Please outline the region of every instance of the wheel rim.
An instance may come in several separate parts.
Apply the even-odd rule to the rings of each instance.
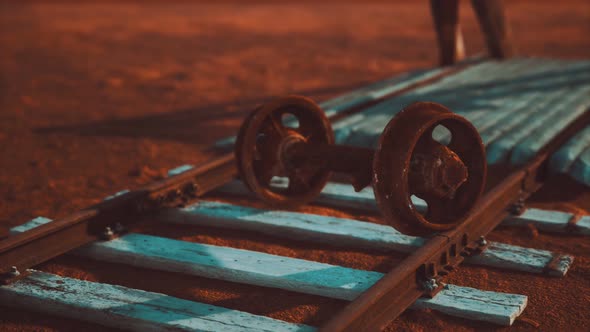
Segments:
[[[392,226],[406,234],[425,235],[454,228],[465,219],[484,189],[487,168],[483,143],[475,127],[466,119],[450,111],[440,104],[420,102],[408,106],[389,122],[380,138],[373,165],[375,197],[384,217]],[[439,126],[445,127],[452,136],[449,143],[445,145],[432,138],[433,131]],[[412,194],[423,199],[428,203],[428,213],[421,214],[411,200]]]
[[[235,146],[235,152],[238,169],[241,177],[248,187],[267,203],[277,207],[294,207],[308,202],[319,194],[327,182],[330,175],[329,171],[321,168],[308,165],[304,167],[293,167],[281,157],[285,145],[297,141],[315,143],[334,144],[333,132],[329,122],[323,112],[314,102],[307,98],[299,96],[287,96],[273,101],[258,108],[249,115],[241,126]],[[271,180],[276,176],[288,178],[288,184],[286,188],[279,188],[271,186]],[[296,119],[298,126],[286,126],[283,122],[284,114],[289,114]]]

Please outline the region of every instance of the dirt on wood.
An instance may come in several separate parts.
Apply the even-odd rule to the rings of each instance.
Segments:
[[[125,188],[133,189],[165,175],[165,170],[179,165],[203,163],[217,153],[209,148],[215,140],[234,134],[246,113],[256,104],[287,93],[297,93],[323,100],[408,70],[436,66],[437,51],[427,2],[394,1],[262,2],[231,1],[125,2],[5,2],[0,3],[0,219],[3,226],[15,226],[37,216],[59,218]],[[577,258],[565,279],[475,267],[463,267],[448,282],[489,290],[529,295],[529,305],[512,330],[590,331],[587,307],[590,300],[590,244],[587,238],[543,233],[531,228],[501,228],[493,232],[490,239],[571,254]],[[347,302],[277,290],[90,261],[64,256],[42,265],[39,269],[61,275],[143,289],[286,320],[319,326],[345,306]],[[507,14],[519,55],[577,59],[590,58],[590,3],[586,1],[511,1],[507,3]],[[248,233],[184,226],[157,225],[144,228],[142,232],[186,240],[248,249],[387,273],[403,256],[364,251],[335,249],[325,245],[282,240]],[[103,331],[101,326],[5,307],[0,312],[0,329],[10,331]],[[389,331],[480,330],[503,330],[508,329],[422,310],[406,312],[388,327]],[[531,199],[535,206],[589,212],[590,190],[563,176],[553,176],[548,185]],[[468,2],[463,2],[460,16],[468,53],[474,55],[484,51],[483,40]],[[381,222],[379,217],[308,206],[303,211]],[[259,202],[244,202],[258,207]]]

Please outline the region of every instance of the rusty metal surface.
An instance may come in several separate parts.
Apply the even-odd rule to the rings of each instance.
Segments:
[[[287,151],[286,156],[290,163],[294,167],[312,167],[309,165],[315,165],[332,171],[333,172],[347,174],[352,183],[353,187],[358,191],[370,185],[372,178],[372,162],[374,155],[374,150],[366,148],[329,144],[318,144],[300,143],[293,146]]]

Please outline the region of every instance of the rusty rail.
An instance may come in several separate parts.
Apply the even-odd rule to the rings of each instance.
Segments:
[[[123,229],[135,222],[142,216],[161,208],[169,206],[177,206],[187,201],[201,196],[212,189],[230,181],[236,176],[233,154],[228,154],[202,166],[148,185],[138,190],[132,191],[105,201],[50,223],[35,228],[0,241],[0,281],[5,283],[9,282],[17,275],[16,271],[27,269],[88,243],[98,240],[107,236],[104,230],[112,230]]]

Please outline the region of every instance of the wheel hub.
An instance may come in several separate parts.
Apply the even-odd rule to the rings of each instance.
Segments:
[[[426,194],[430,194],[440,198],[454,198],[456,191],[461,185],[467,181],[468,176],[468,172],[467,168],[458,155],[447,147],[441,144],[431,144],[427,151],[414,154],[410,163],[410,172],[409,177],[410,187],[414,188],[415,195]]]

